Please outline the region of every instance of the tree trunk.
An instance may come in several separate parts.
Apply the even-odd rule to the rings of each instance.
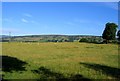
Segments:
[[[108,44],[108,40],[106,38],[105,43]]]
[[[106,39],[106,44],[108,44],[109,40]]]

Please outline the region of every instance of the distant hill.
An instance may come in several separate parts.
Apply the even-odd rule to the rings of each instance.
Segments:
[[[8,38],[10,36],[6,35],[0,35],[0,38]]]
[[[12,35],[11,40],[10,39],[10,37],[5,35],[2,35],[2,41],[10,40],[10,41],[23,42],[71,42],[78,41],[83,38],[85,38],[91,41],[101,41],[101,36],[97,36],[85,35],[34,35],[20,36],[13,36]]]

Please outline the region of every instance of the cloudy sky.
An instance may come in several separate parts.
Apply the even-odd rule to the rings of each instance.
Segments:
[[[25,35],[38,34],[36,35],[43,34],[57,34],[76,35],[102,35],[102,33],[105,27],[105,24],[108,22],[113,22],[117,24],[118,24],[118,3],[116,2],[3,2],[2,5],[2,33],[7,35],[10,31],[12,34],[13,35]]]

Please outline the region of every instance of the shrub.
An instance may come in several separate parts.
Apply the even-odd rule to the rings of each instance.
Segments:
[[[84,38],[81,38],[79,42],[88,42],[88,39]]]

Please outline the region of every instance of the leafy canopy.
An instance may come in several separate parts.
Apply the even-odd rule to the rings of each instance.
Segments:
[[[116,35],[117,28],[118,26],[114,23],[107,23],[104,31],[103,30],[102,38],[108,40],[114,40]]]

